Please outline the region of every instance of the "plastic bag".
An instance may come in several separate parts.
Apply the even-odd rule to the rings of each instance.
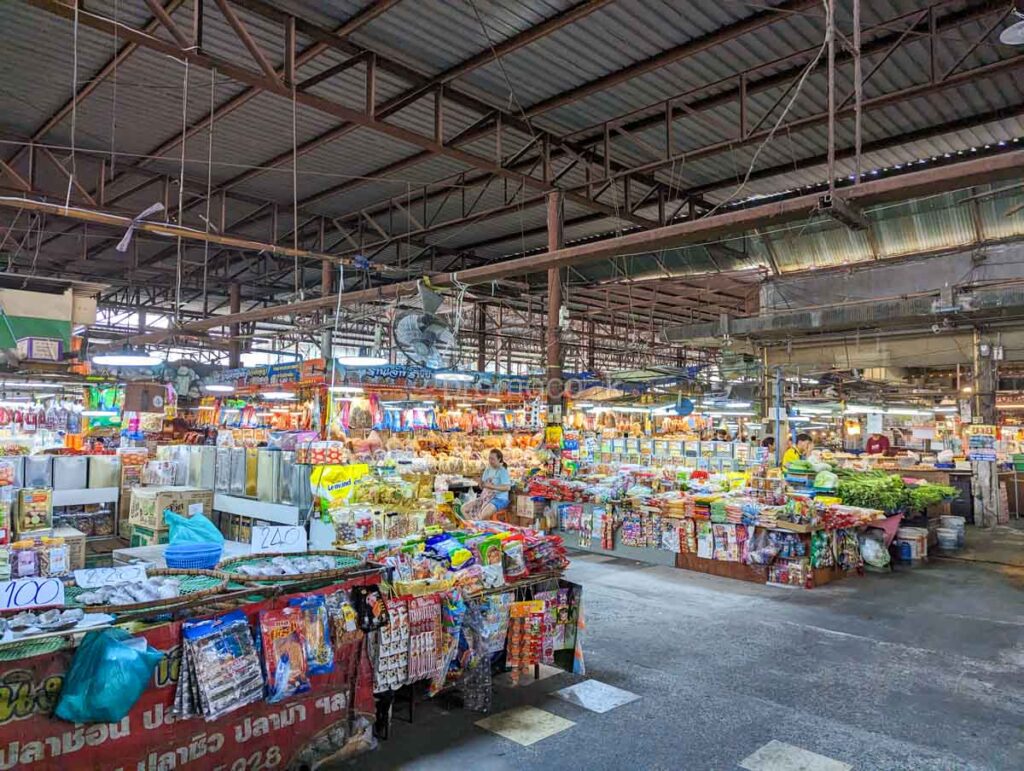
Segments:
[[[200,512],[190,517],[184,517],[168,509],[164,513],[164,518],[169,528],[169,543],[202,543],[223,544],[225,539],[223,535],[215,525]]]
[[[859,535],[861,555],[865,563],[877,568],[886,568],[890,563],[891,558],[888,550],[884,544],[884,536],[883,531],[876,529],[870,529],[866,532]]]
[[[111,628],[100,631],[89,632],[77,650],[63,685],[55,713],[58,718],[77,723],[118,722],[127,715],[145,689],[157,664],[163,659],[165,654],[149,646],[144,638],[134,638],[121,628]]]
[[[819,489],[826,490],[834,490],[838,485],[838,476],[830,470],[818,471],[814,481],[814,486]]]

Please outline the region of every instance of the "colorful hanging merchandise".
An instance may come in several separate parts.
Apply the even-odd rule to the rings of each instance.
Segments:
[[[520,678],[528,673],[531,667],[542,662],[545,612],[545,603],[541,600],[514,602],[510,609],[510,619],[507,644],[508,650],[507,662],[511,669],[511,681],[516,685]]]
[[[262,611],[259,616],[259,627],[262,653],[267,684],[267,702],[275,703],[310,689],[309,675],[306,651],[305,626],[302,609],[293,606],[276,610]]]
[[[264,697],[264,677],[246,616],[242,611],[233,611],[220,617],[194,622],[184,622],[182,631],[183,645],[180,670],[175,696],[174,713],[178,719],[201,715],[207,720],[213,720]]]

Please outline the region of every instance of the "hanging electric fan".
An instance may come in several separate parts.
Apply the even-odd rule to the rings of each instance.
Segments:
[[[432,369],[440,369],[451,368],[457,357],[457,346],[455,333],[447,320],[437,313],[443,301],[443,297],[420,282],[417,287],[422,308],[400,312],[396,317],[393,326],[393,335],[395,343],[411,363]]]

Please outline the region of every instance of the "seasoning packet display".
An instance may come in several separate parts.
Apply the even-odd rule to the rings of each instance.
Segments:
[[[327,606],[323,595],[312,595],[306,597],[294,598],[289,602],[290,606],[298,607],[301,611],[304,628],[305,648],[309,675],[330,673],[334,668],[334,652],[331,640]]]
[[[233,611],[217,618],[184,623],[182,633],[184,646],[182,671],[186,675],[179,678],[176,706],[182,715],[201,714],[208,720],[214,720],[225,714],[262,698],[264,690],[264,679],[246,616],[240,611]]]
[[[277,610],[261,611],[259,615],[260,641],[266,680],[268,702],[277,703],[293,695],[306,691],[310,688],[304,629],[303,613],[298,607],[287,607]]]
[[[350,600],[347,592],[343,590],[338,590],[325,598],[332,635],[335,644],[339,646],[362,640],[364,633],[359,629],[357,613]]]
[[[389,623],[388,609],[377,584],[367,586],[357,586],[352,589],[352,603],[356,611],[360,629],[365,632],[370,632],[385,626]]]

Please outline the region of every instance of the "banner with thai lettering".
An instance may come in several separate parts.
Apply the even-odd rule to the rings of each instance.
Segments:
[[[182,768],[216,771],[252,771],[298,767],[315,769],[322,763],[336,762],[360,743],[353,739],[361,730],[368,740],[375,713],[372,689],[372,669],[363,641],[337,646],[335,671],[311,677],[311,691],[277,704],[257,702],[209,723],[199,718],[176,720],[171,713],[180,662],[181,624],[174,622],[150,629],[142,634],[152,646],[169,654],[154,673],[153,681],[127,716],[117,723],[83,725],[68,723],[51,716],[75,651],[69,650],[0,663],[0,769],[101,769],[113,771],[169,771]],[[242,607],[253,624],[261,610],[284,607],[289,596]],[[342,587],[338,584],[313,593],[329,593]]]

